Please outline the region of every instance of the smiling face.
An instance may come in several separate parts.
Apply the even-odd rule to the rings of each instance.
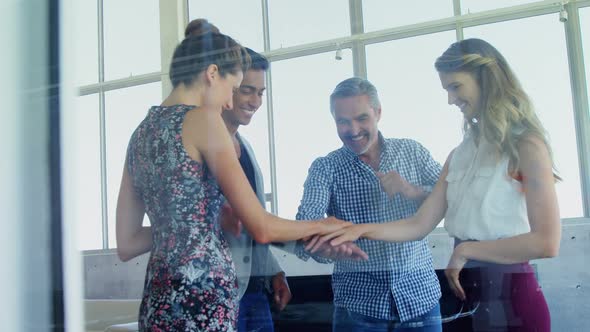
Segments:
[[[233,107],[225,109],[222,114],[225,121],[233,126],[248,125],[256,111],[260,108],[266,87],[265,84],[265,72],[262,70],[248,70],[245,74],[240,86],[235,92],[233,96]]]
[[[481,95],[480,88],[473,74],[466,72],[439,72],[442,87],[448,92],[448,104],[457,106],[463,114],[466,120],[470,121],[474,118],[477,118],[481,107]]]
[[[356,154],[360,156],[366,155],[378,148],[378,124],[381,114],[381,108],[374,110],[367,95],[359,95],[350,97],[336,98],[333,102],[333,114],[336,124],[338,134],[344,145]]]

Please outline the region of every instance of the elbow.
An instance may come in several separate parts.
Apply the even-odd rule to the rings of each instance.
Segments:
[[[540,238],[538,238],[538,247],[541,249],[539,254],[540,258],[553,258],[558,256],[560,248],[561,234],[560,230],[553,230],[551,231],[547,231],[540,234]]]
[[[558,256],[560,246],[559,241],[548,241],[543,247],[542,253],[541,254],[542,258],[554,258],[554,257]]]
[[[268,244],[272,242],[273,238],[269,231],[264,229],[262,230],[255,231],[253,235],[252,233],[253,238],[257,243],[262,244]]]
[[[125,248],[121,246],[118,246],[117,249],[117,254],[119,258],[122,262],[126,262],[135,257]]]
[[[118,258],[123,262],[126,262],[133,258],[130,253],[130,251],[125,244],[128,241],[122,241],[120,237],[120,234],[117,234],[116,245],[116,250]]]

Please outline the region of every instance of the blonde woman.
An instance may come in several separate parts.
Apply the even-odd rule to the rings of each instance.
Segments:
[[[455,240],[455,248],[445,273],[451,288],[460,299],[480,303],[473,317],[474,331],[550,331],[550,317],[547,305],[528,260],[552,257],[558,255],[561,233],[558,205],[554,185],[558,177],[554,174],[551,152],[544,130],[535,113],[529,99],[503,56],[491,44],[479,39],[467,39],[451,45],[435,62],[442,86],[448,93],[448,103],[456,105],[464,115],[465,133],[463,141],[449,155],[435,188],[414,217],[382,224],[376,223],[355,225],[326,236],[308,246],[312,251],[328,239],[334,245],[361,237],[385,241],[411,241],[424,238],[445,217],[445,229]],[[463,268],[480,267],[473,273],[461,273]]]

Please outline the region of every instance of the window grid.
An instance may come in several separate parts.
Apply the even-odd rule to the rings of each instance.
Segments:
[[[461,15],[460,0],[446,0],[453,1],[455,17],[366,33],[356,34],[341,38],[294,46],[281,49],[271,49],[268,13],[268,0],[262,0],[264,44],[264,54],[272,61],[306,56],[335,50],[341,47],[364,49],[366,45],[444,31],[455,30],[458,39],[462,39],[462,31],[464,27],[481,25],[551,13],[558,13],[561,8],[559,3],[548,1],[540,1],[529,4],[491,10],[469,15]],[[103,0],[97,0],[98,14],[98,48],[99,70],[98,83],[80,87],[80,95],[99,94],[101,164],[101,177],[102,237],[103,249],[108,249],[108,214],[106,182],[106,169],[105,104],[104,100],[106,91],[145,84],[161,80],[163,73],[149,73],[135,77],[104,82],[104,35]],[[274,122],[272,104],[272,78],[270,70],[267,76],[268,87],[267,91],[268,123],[271,172],[271,193],[267,194],[267,199],[271,204],[272,213],[278,211],[278,198],[272,193],[276,193],[276,154],[274,150]],[[590,165],[581,161],[580,170],[583,176],[582,183],[587,183],[583,187],[590,186]],[[567,4],[568,11],[577,11],[581,8],[590,6],[590,0],[585,0]],[[584,217],[589,217],[590,199],[588,192],[590,188],[583,188],[584,196]],[[358,26],[363,23],[361,17],[351,11],[351,16],[355,16],[357,21],[351,20],[351,26]],[[579,140],[589,141],[589,133],[585,130],[577,135]],[[572,27],[574,33],[580,34],[579,22]],[[357,0],[349,0],[351,8],[358,8]],[[353,52],[353,61],[359,61],[359,52]],[[364,63],[355,64],[355,73],[358,67],[366,66],[366,59]],[[573,67],[569,70],[574,72],[580,69]],[[581,48],[581,45],[573,45],[570,47]],[[581,43],[578,39],[572,43]],[[584,101],[587,109],[588,101]],[[576,99],[575,104],[581,104]],[[582,126],[588,127],[589,123]],[[581,154],[581,159],[586,158]],[[566,22],[566,26],[572,23]],[[579,112],[579,108],[574,111]]]

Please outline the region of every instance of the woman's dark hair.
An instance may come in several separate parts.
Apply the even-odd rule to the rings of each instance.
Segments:
[[[192,84],[195,78],[209,66],[213,64],[217,65],[219,73],[223,78],[227,73],[234,74],[241,70],[243,71],[247,70],[250,64],[250,57],[244,48],[232,38],[219,32],[219,29],[205,19],[192,20],[187,27],[185,31],[186,37],[175,49],[170,67],[170,77],[173,87],[176,87],[182,83],[188,86]]]
[[[186,39],[189,35],[196,36],[202,35],[209,32],[216,33],[220,33],[220,31],[214,24],[210,23],[207,19],[201,18],[190,21],[187,26],[184,35]]]

